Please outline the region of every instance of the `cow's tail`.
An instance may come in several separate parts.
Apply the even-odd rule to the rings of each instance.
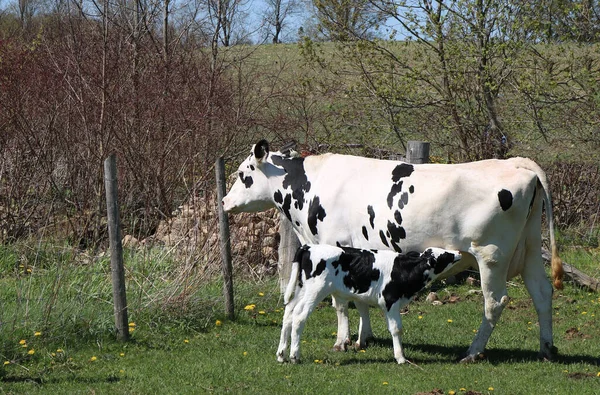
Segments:
[[[519,166],[535,172],[540,183],[544,194],[545,210],[549,229],[551,252],[551,267],[553,283],[556,289],[563,289],[563,284],[564,271],[562,261],[558,254],[558,251],[555,239],[551,195],[549,184],[545,173],[541,167],[538,164],[531,160],[523,158],[514,158],[519,160]]]

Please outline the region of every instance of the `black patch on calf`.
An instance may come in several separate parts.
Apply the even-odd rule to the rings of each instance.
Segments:
[[[411,194],[414,193],[414,185],[412,185],[409,187],[409,191]]]
[[[379,234],[380,238],[383,244],[387,247],[389,247],[389,245],[385,235],[382,229],[381,231],[380,229]]]
[[[292,196],[299,210],[303,210],[304,200],[304,194],[310,191],[311,184],[307,177],[304,167],[304,158],[284,158],[278,155],[273,155],[272,160],[275,165],[281,167],[285,170],[286,174],[283,180],[282,184],[284,188],[290,188],[292,192]]]
[[[367,211],[369,215],[369,222],[372,228],[373,230],[374,228],[374,223],[375,213],[373,208],[370,204],[367,208]]]
[[[309,205],[308,213],[308,217],[307,221],[312,234],[315,235],[318,233],[317,226],[317,222],[318,220],[322,221],[326,215],[324,208],[320,204],[320,200],[318,196],[315,196],[312,200]]]
[[[502,189],[502,190],[498,192],[498,197],[500,204],[501,207],[503,211],[507,211],[512,205],[513,200],[513,196],[511,192],[505,189]]]
[[[369,291],[372,282],[379,280],[381,274],[379,270],[374,268],[375,256],[371,251],[355,249],[356,248],[343,247],[344,253],[339,257],[338,262],[342,270],[347,273],[343,280],[345,286],[349,289],[356,293],[364,293]]]
[[[429,264],[434,270],[434,274],[438,275],[446,269],[448,265],[452,264],[455,260],[455,255],[449,252],[445,252],[436,259],[433,254],[431,249],[427,249],[422,255],[422,257],[429,260]]]
[[[267,141],[263,139],[264,140],[261,140],[255,145],[254,150],[254,154],[256,158],[262,158],[269,154],[269,146]]]
[[[367,226],[363,226],[362,229],[362,233],[364,237],[368,242],[369,239],[368,235],[368,231],[366,227]]]
[[[306,245],[303,245],[296,250],[294,258],[294,262],[298,262],[300,270],[298,272],[298,286],[301,287],[303,286],[302,277],[302,272],[304,271],[308,273],[312,272],[312,263],[310,257],[310,247]]]
[[[399,255],[395,258],[391,275],[391,281],[385,287],[382,293],[385,301],[388,312],[393,304],[397,302],[400,298],[410,299],[423,288],[427,285],[426,279],[424,275],[425,271],[431,268],[429,263],[427,257],[421,257],[418,252],[411,251],[406,254]]]

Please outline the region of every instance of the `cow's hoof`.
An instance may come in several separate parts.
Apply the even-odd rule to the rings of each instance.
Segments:
[[[541,360],[546,361],[551,361],[555,359],[555,358],[558,354],[558,348],[553,345],[549,344],[551,343],[546,343],[544,348],[540,350],[538,354],[538,358]]]
[[[477,354],[467,355],[467,356],[463,358],[458,362],[463,363],[475,363],[484,359],[485,357],[483,353],[479,353]]]
[[[346,351],[348,350],[348,346],[352,343],[351,342],[348,338],[347,340],[340,344],[336,343],[335,345],[334,343],[333,350],[336,351]]]

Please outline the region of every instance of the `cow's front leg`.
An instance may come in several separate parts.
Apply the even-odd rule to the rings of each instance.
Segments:
[[[344,351],[347,349],[347,345],[351,343],[349,328],[348,307],[348,302],[345,300],[340,300],[334,296],[332,296],[332,304],[336,311],[337,315],[338,324],[336,341],[333,347],[334,350],[339,351]]]
[[[358,339],[355,346],[359,349],[367,348],[367,341],[373,338],[372,329],[370,324],[369,307],[368,305],[363,303],[355,302],[355,304],[360,316]]]

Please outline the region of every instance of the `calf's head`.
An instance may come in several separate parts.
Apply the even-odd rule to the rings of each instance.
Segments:
[[[269,177],[282,172],[282,170],[274,166],[270,161],[270,154],[268,142],[266,140],[262,140],[253,145],[249,156],[238,167],[236,180],[229,192],[222,200],[223,209],[227,212],[235,213],[242,212],[257,212],[266,210],[275,207],[269,182]],[[276,155],[281,155],[277,151]]]
[[[454,251],[442,249],[443,248],[430,247],[425,250],[420,257],[427,258],[432,270],[428,271],[428,277],[432,280],[438,277],[442,273],[449,269],[453,266],[455,262],[459,261],[462,257],[459,251]]]

